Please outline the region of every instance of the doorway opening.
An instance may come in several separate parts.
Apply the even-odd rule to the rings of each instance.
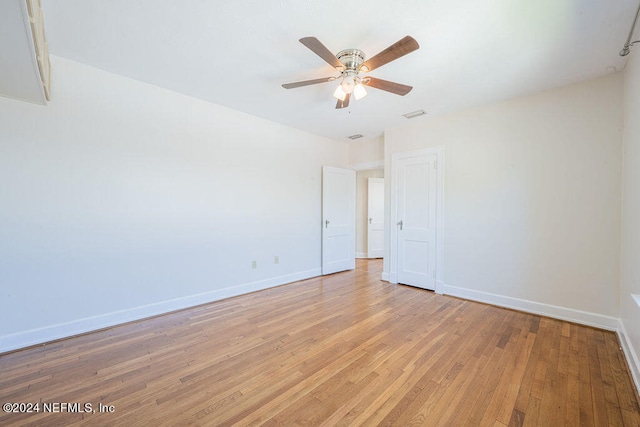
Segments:
[[[384,246],[384,168],[378,168],[376,169],[360,170],[356,172],[356,258],[366,258],[370,259],[379,258],[383,258]]]

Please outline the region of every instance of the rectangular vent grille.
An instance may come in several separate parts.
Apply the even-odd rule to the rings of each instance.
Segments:
[[[427,113],[423,110],[419,110],[412,112],[402,115],[408,119],[410,119],[421,116],[426,114]]]

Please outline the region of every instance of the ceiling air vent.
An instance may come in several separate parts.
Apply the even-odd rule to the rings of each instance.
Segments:
[[[412,112],[402,115],[408,119],[411,119],[420,116],[424,115],[427,113],[423,110],[419,110]]]
[[[358,139],[363,137],[363,135],[359,134],[355,134],[347,137],[352,140]]]

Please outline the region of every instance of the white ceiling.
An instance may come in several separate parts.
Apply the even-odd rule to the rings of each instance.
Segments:
[[[430,116],[528,94],[612,73],[623,68],[627,59],[619,56],[638,4],[637,0],[409,0],[400,1],[365,0],[244,0],[240,1],[190,0],[43,0],[47,36],[52,54],[321,135],[347,142],[346,136],[359,133],[368,138],[379,136],[385,129],[409,123],[401,114],[424,108]],[[281,83],[338,75],[334,69],[297,41],[303,36],[315,36],[334,53],[347,48],[360,48],[370,57],[406,35],[414,36],[421,49],[373,71],[372,76],[414,86],[414,90],[404,97],[369,88],[369,96],[342,110],[335,110],[334,82],[286,90]]]

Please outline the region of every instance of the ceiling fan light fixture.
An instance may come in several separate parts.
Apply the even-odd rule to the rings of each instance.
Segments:
[[[344,101],[347,94],[344,90],[343,91],[342,85],[338,85],[333,95],[336,98],[342,101]]]
[[[350,94],[353,92],[355,84],[354,78],[353,77],[349,75],[344,78],[341,84],[342,89],[345,93]]]
[[[366,90],[363,85],[359,82],[354,86],[353,93],[356,100],[358,100],[366,96],[367,94]]]

